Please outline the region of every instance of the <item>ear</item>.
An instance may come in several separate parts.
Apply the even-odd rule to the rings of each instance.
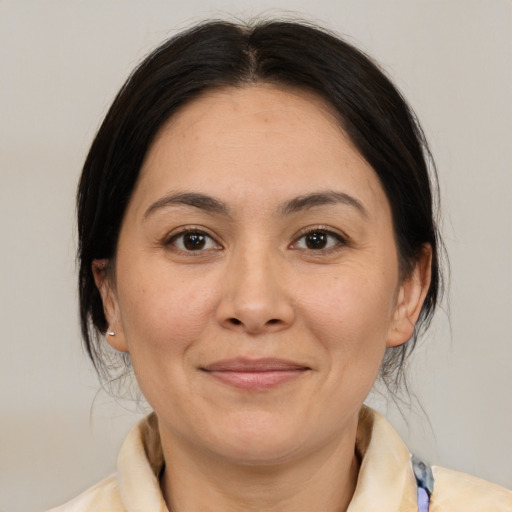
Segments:
[[[128,352],[125,337],[123,332],[115,285],[112,276],[108,271],[109,259],[95,259],[92,263],[92,270],[96,286],[100,293],[102,300],[104,313],[108,323],[106,338],[107,342],[116,350],[122,352]],[[114,331],[114,335],[107,334]]]
[[[412,271],[400,286],[398,293],[397,302],[391,327],[388,336],[386,347],[395,347],[404,344],[413,336],[414,328],[419,316],[430,285],[431,277],[431,270],[432,250],[430,244],[426,244],[423,248],[419,257]]]

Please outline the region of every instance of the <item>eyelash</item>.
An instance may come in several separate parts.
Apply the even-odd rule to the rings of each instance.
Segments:
[[[349,245],[346,237],[323,226],[318,226],[314,227],[309,227],[304,229],[290,246],[292,249],[308,251],[319,255],[324,254],[328,254],[336,251],[343,247]],[[197,256],[206,251],[217,250],[223,250],[222,246],[216,242],[214,238],[202,229],[191,227],[170,236],[164,241],[163,246],[173,246],[174,250],[189,255],[193,255]],[[314,249],[307,247],[297,247],[300,241],[313,234],[322,235],[329,239],[333,239],[336,241],[326,248]],[[205,245],[213,244],[216,247],[200,247],[196,250],[188,249],[184,246],[183,237],[190,234],[204,237]],[[181,247],[177,246],[176,241],[182,239]]]

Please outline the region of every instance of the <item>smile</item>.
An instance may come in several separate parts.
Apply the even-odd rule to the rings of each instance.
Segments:
[[[308,372],[311,368],[296,363],[278,359],[260,359],[254,360],[241,358],[219,361],[200,369],[222,383],[245,390],[262,390],[271,388],[298,378]]]

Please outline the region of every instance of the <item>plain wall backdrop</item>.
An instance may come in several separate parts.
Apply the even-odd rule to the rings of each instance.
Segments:
[[[443,199],[443,228],[451,261],[450,319],[441,311],[415,356],[410,367],[412,386],[429,420],[417,405],[404,411],[406,422],[393,407],[388,414],[412,450],[435,464],[451,467],[512,487],[512,67],[512,3],[508,1],[412,0],[302,1],[298,0],[76,1],[0,1],[0,346],[0,511],[41,510],[65,501],[114,470],[116,456],[124,435],[139,417],[131,403],[118,403],[102,391],[81,347],[77,311],[75,265],[74,193],[81,166],[91,140],[115,93],[141,57],[165,38],[199,20],[215,17],[278,16],[287,10],[331,28],[376,58],[409,100],[423,124],[438,166]],[[386,413],[386,402],[377,396],[370,401]]]

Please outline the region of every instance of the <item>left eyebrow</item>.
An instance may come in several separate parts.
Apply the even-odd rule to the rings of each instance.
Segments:
[[[156,211],[163,208],[174,205],[185,205],[190,206],[213,213],[217,213],[222,215],[229,216],[229,209],[226,204],[210,196],[204,194],[191,192],[186,192],[182,193],[177,193],[166,196],[158,200],[149,206],[144,214],[144,218],[148,217]]]
[[[311,208],[331,204],[342,204],[350,206],[359,212],[363,217],[368,218],[369,216],[368,212],[360,201],[352,196],[343,192],[331,191],[321,191],[297,197],[285,203],[279,208],[279,212],[283,215],[288,215]]]

